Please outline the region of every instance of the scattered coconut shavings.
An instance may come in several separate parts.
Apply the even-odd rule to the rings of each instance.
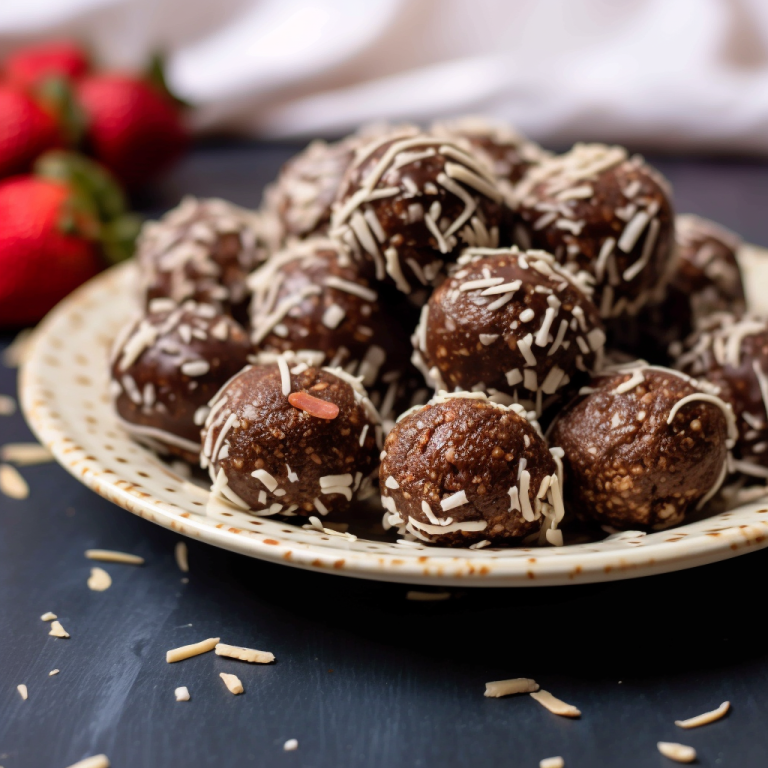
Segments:
[[[295,751],[298,747],[298,740],[294,738],[295,739],[290,739],[285,742],[283,746],[284,751]]]
[[[104,569],[97,567],[91,568],[91,574],[87,581],[87,586],[93,591],[105,591],[111,586],[112,580],[109,574]]]
[[[579,709],[560,700],[547,691],[543,690],[539,690],[528,694],[534,699],[552,713],[560,716],[569,717],[580,717],[581,713]]]
[[[0,395],[0,416],[9,416],[16,412],[16,401],[12,397],[5,395]]]
[[[409,590],[406,594],[406,599],[412,601],[442,601],[450,599],[452,595],[451,592],[445,591],[439,591],[431,592],[415,590]]]
[[[31,443],[9,443],[0,447],[0,460],[12,463],[18,466],[26,466],[51,462],[53,461],[53,456],[49,450],[44,446],[38,443],[29,442]]]
[[[26,684],[17,684],[17,689],[22,699],[26,701],[28,698],[28,690]]]
[[[126,564],[143,565],[145,561],[142,557],[127,553],[117,551],[98,549],[89,549],[85,551],[85,558],[99,561]]]
[[[241,647],[233,646],[221,643],[217,643],[215,647],[215,654],[248,662],[265,664],[275,661],[275,656],[271,652],[267,652]]]
[[[66,631],[58,620],[53,620],[51,623],[49,634],[51,636],[59,638],[70,638],[70,634]]]
[[[4,351],[2,357],[4,365],[9,368],[15,368],[20,366],[25,361],[31,347],[32,329],[25,329],[18,333],[12,342]]]
[[[10,498],[21,500],[29,497],[29,487],[27,483],[14,467],[8,464],[0,464],[0,492]]]
[[[288,401],[293,407],[306,412],[312,416],[328,420],[333,420],[339,415],[339,407],[334,403],[317,398],[304,392],[293,392],[288,397]]]
[[[484,697],[502,697],[515,694],[524,693],[530,693],[538,691],[540,687],[535,680],[526,678],[517,678],[504,680],[487,682]]]
[[[243,693],[244,689],[240,680],[236,675],[222,672],[220,675],[226,686],[231,693],[235,695]]]
[[[175,689],[175,698],[177,702],[182,702],[190,700],[190,694],[188,689],[186,686],[182,686]]]
[[[58,669],[54,669],[49,672],[49,676],[53,676],[59,674],[60,672],[60,670]]]
[[[165,660],[169,663],[173,663],[198,655],[208,652],[214,649],[219,642],[220,638],[210,638],[199,642],[183,646],[167,651]]]
[[[188,555],[188,549],[186,544],[184,541],[180,541],[175,544],[174,553],[175,559],[179,570],[185,573],[189,572]]]
[[[108,758],[105,754],[99,754],[80,761],[68,767],[71,768],[110,768],[111,764]]]
[[[41,615],[40,619],[43,621],[51,621],[57,619],[57,615],[51,612],[47,612],[42,615]]]
[[[556,756],[543,759],[539,762],[539,768],[564,768],[565,764],[564,759],[560,756]]]
[[[677,743],[667,742],[658,742],[657,747],[660,753],[671,760],[682,763],[690,763],[696,760],[696,751],[693,747]]]
[[[730,702],[726,701],[714,710],[706,712],[700,715],[684,720],[676,720],[674,725],[686,729],[694,728],[714,722],[722,718],[730,710]]]

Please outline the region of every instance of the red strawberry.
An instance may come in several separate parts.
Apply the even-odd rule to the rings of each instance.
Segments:
[[[5,67],[6,80],[23,88],[32,88],[40,84],[45,78],[56,77],[72,80],[82,77],[89,70],[89,59],[82,47],[71,41],[51,41],[23,48],[10,55],[6,60]]]
[[[117,74],[104,74],[86,77],[77,84],[77,97],[87,119],[86,140],[93,155],[130,188],[140,187],[165,170],[182,154],[189,140],[181,120],[180,110],[170,97],[147,81],[133,76]]]
[[[65,295],[99,271],[101,263],[93,236],[98,229],[98,223],[87,210],[82,210],[70,186],[59,181],[29,176],[16,176],[0,182],[0,325],[20,325],[36,322]]]
[[[16,88],[0,84],[0,178],[15,173],[27,170],[38,155],[47,149],[61,145],[61,138],[59,126],[54,116],[40,106],[30,95]]]

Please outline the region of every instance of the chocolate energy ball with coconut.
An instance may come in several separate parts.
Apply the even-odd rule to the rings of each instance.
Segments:
[[[401,533],[419,540],[444,546],[468,546],[509,545],[530,534],[543,530],[545,539],[554,544],[562,544],[562,535],[557,527],[563,516],[562,488],[559,467],[559,450],[550,451],[535,423],[531,423],[521,405],[505,406],[492,402],[482,393],[449,393],[441,392],[426,405],[410,412],[397,423],[386,439],[379,474],[379,481],[385,513],[385,526],[395,525]]]
[[[464,246],[498,246],[501,231],[507,228],[510,214],[495,176],[482,159],[450,139],[408,132],[371,142],[358,152],[344,179],[332,216],[330,234],[344,243],[367,272],[378,280],[388,282],[421,304],[427,298],[424,288],[436,285],[443,276],[445,265],[455,260]]]
[[[715,223],[696,215],[677,215],[675,227],[678,259],[676,269],[666,289],[666,296],[662,302],[647,306],[638,317],[637,331],[644,344],[639,352],[663,359],[669,355],[673,358],[681,353],[684,339],[714,313],[729,312],[739,316],[746,312],[745,292],[737,255],[741,242],[737,235]]]
[[[342,177],[353,159],[355,149],[360,143],[360,139],[354,135],[337,142],[331,143],[316,139],[283,166],[277,179],[265,189],[263,206],[276,217],[280,223],[284,239],[300,239],[327,231],[331,215],[331,206],[337,195]]]
[[[115,409],[124,428],[134,437],[161,452],[180,456],[197,465],[200,451],[200,430],[208,411],[207,404],[223,384],[246,365],[251,346],[243,328],[229,316],[219,314],[213,306],[189,301],[178,307],[169,299],[155,299],[150,302],[148,315],[126,327],[113,349],[111,364],[111,390]]]
[[[201,466],[210,472],[213,496],[260,515],[327,515],[347,508],[354,498],[370,488],[370,476],[376,467],[380,435],[378,416],[359,382],[339,369],[314,368],[279,357],[276,364],[248,367],[231,380],[214,398],[202,435]]]
[[[564,450],[563,462],[567,488],[566,507],[580,518],[624,529],[662,529],[682,522],[688,512],[701,507],[719,490],[727,472],[727,454],[735,436],[734,416],[730,406],[714,394],[714,389],[676,371],[639,362],[596,378],[582,391],[583,395],[560,414],[550,435],[550,441]]]
[[[748,478],[768,479],[768,320],[750,314],[740,319],[730,314],[720,314],[711,318],[701,329],[686,340],[683,352],[676,361],[676,367],[696,377],[704,378],[717,387],[720,397],[731,405],[736,416],[738,436],[731,464],[731,470]]]
[[[277,244],[279,231],[275,222],[269,215],[246,210],[220,199],[199,199],[187,197],[158,221],[145,224],[138,240],[137,255],[140,271],[141,287],[146,303],[156,298],[170,298],[178,304],[190,300],[214,305],[219,311],[231,313],[242,322],[246,321],[249,296],[245,278],[255,267],[266,259]]]
[[[553,253],[560,263],[570,268],[589,271],[595,277],[595,301],[604,320],[637,313],[647,302],[659,299],[674,268],[674,219],[670,199],[671,190],[664,178],[637,156],[629,158],[624,148],[599,144],[578,144],[566,154],[546,160],[530,169],[516,191],[518,213],[521,220],[515,231],[518,245],[527,248],[540,248]]]
[[[410,404],[407,382],[417,377],[409,362],[410,350],[409,332],[383,286],[363,276],[358,266],[340,243],[325,238],[316,237],[294,243],[275,255],[248,278],[253,294],[251,308],[252,342],[261,352],[276,353],[315,350],[320,352],[318,364],[343,367],[348,373],[361,377],[363,385],[387,412],[384,418],[393,419],[392,411],[399,406],[402,410]]]
[[[435,122],[430,127],[430,133],[457,141],[470,151],[477,153],[494,172],[506,197],[513,199],[512,190],[530,167],[539,163],[550,155],[534,142],[527,139],[506,123],[475,116],[467,116],[454,119]]]
[[[557,264],[553,256],[542,251],[520,251],[515,247],[509,249],[467,249],[460,258],[458,270],[435,290],[422,313],[422,320],[414,335],[415,359],[434,387],[450,390],[496,390],[512,396],[518,402],[533,403],[537,413],[568,390],[568,385],[580,373],[600,368],[605,335],[597,309],[590,298],[589,276],[585,273],[572,274]]]

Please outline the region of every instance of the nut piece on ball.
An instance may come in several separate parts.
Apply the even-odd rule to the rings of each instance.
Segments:
[[[495,176],[482,159],[463,148],[455,141],[408,130],[399,135],[389,135],[358,150],[342,184],[332,217],[330,235],[341,240],[372,275],[394,285],[404,294],[412,294],[419,288],[436,284],[444,271],[444,265],[454,260],[465,245],[494,247],[499,244],[499,230],[507,225],[509,214]]]
[[[562,489],[558,449],[550,452],[536,424],[529,421],[523,408],[518,405],[505,406],[491,401],[482,393],[449,394],[441,392],[426,405],[414,409],[397,423],[386,439],[379,474],[382,503],[386,510],[385,526],[397,526],[400,532],[422,541],[445,546],[468,546],[507,545],[542,529],[549,543],[562,544],[562,533],[556,528],[563,516]]]
[[[718,388],[719,396],[731,405],[736,416],[738,436],[731,464],[731,471],[755,478],[768,479],[768,319],[749,315],[741,319],[729,314],[720,314],[712,317],[701,329],[686,340],[684,350],[676,362],[676,366],[690,375],[705,379]]]
[[[590,299],[589,276],[584,272],[573,275],[560,266],[550,254],[542,251],[521,252],[515,247],[509,249],[467,249],[459,260],[459,269],[432,293],[414,337],[415,361],[436,389],[495,390],[508,394],[517,402],[531,403],[539,416],[546,406],[564,392],[578,373],[600,369],[605,335],[597,309]]]
[[[674,219],[670,199],[671,191],[665,179],[638,156],[629,158],[624,148],[599,144],[576,144],[568,153],[544,161],[531,169],[516,190],[517,210],[521,220],[516,229],[516,240],[521,247],[541,248],[553,254],[562,265],[589,271],[595,278],[595,300],[603,319],[635,314],[649,301],[659,298],[674,268]]]
[[[150,302],[148,314],[142,319],[127,326],[114,345],[111,360],[111,391],[115,409],[123,426],[133,437],[163,453],[178,455],[197,465],[200,448],[200,430],[207,413],[207,404],[225,382],[245,366],[251,348],[246,332],[231,317],[219,314],[213,306],[189,301],[178,307],[169,299],[155,299]]]
[[[254,511],[258,515],[324,515],[346,509],[354,498],[370,491],[370,476],[376,466],[380,429],[376,412],[359,382],[339,369],[315,368],[289,363],[281,356],[276,364],[248,367],[225,385],[212,402],[202,435],[201,467],[208,470],[213,483],[211,493],[242,509]]]
[[[688,510],[702,507],[719,489],[727,472],[727,454],[735,436],[734,415],[729,405],[712,393],[713,389],[676,371],[647,365],[641,361],[595,378],[582,392],[583,396],[563,411],[555,423],[549,439],[564,451],[563,463],[567,485],[566,506],[577,516],[621,529],[662,529],[682,522]]]
[[[257,265],[266,259],[277,244],[278,232],[275,222],[266,215],[241,208],[223,200],[185,197],[180,204],[155,222],[149,222],[144,225],[137,244],[137,256],[144,299],[147,303],[155,298],[166,297],[180,303],[188,299],[213,305],[220,311],[231,313],[241,322],[245,322],[249,297],[245,278]]]

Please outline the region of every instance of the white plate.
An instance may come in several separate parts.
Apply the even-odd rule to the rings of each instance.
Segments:
[[[117,330],[134,311],[133,295],[134,265],[129,263],[102,273],[61,303],[40,325],[21,376],[20,395],[27,419],[39,438],[70,473],[99,494],[141,517],[183,534],[229,550],[273,562],[331,573],[388,581],[449,586],[532,586],[596,582],[656,574],[717,561],[768,546],[768,501],[752,503],[701,521],[643,536],[629,532],[599,542],[540,548],[456,550],[417,545],[411,546],[361,539],[357,541],[235,511],[223,517],[206,516],[205,492],[194,488],[147,450],[134,443],[117,425],[109,404],[107,353]],[[749,286],[764,285],[768,257],[752,248],[744,260]]]

